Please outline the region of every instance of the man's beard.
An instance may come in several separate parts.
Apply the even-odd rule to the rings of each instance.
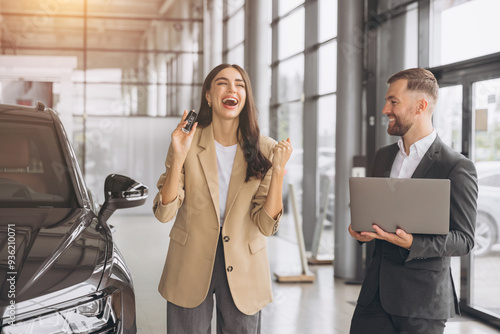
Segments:
[[[394,114],[390,116],[396,120],[394,122],[390,122],[387,129],[387,133],[390,135],[397,136],[404,136],[412,126],[414,122],[413,120],[408,117],[402,118],[396,117]],[[393,124],[391,126],[391,123],[395,123]]]

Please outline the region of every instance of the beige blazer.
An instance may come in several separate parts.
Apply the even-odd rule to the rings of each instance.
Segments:
[[[201,304],[208,293],[220,230],[219,215],[219,196],[217,163],[212,124],[196,131],[180,178],[177,199],[163,206],[160,192],[155,196],[153,209],[155,216],[162,222],[167,222],[176,217],[170,236],[169,248],[159,287],[160,294],[171,303],[187,308],[192,308]],[[271,283],[265,236],[270,236],[277,231],[281,215],[275,220],[266,213],[263,207],[271,179],[270,169],[263,180],[253,178],[245,183],[247,165],[242,149],[238,144],[229,186],[226,207],[226,214],[222,230],[223,243],[229,287],[235,304],[242,313],[250,315],[256,313],[272,301]],[[260,144],[263,155],[271,158],[271,153],[276,141],[261,135]],[[166,172],[160,176],[157,185],[160,191],[172,162],[172,150],[170,146],[166,160]]]

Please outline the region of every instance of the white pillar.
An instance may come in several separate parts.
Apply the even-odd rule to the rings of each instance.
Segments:
[[[336,153],[335,172],[337,176],[335,183],[335,254],[342,254],[335,257],[334,275],[338,277],[352,279],[356,277],[356,269],[357,261],[362,261],[360,254],[360,246],[348,233],[348,226],[350,222],[349,193],[348,178],[351,174],[354,156],[361,154],[361,121],[362,107],[361,102],[363,98],[362,92],[363,64],[363,44],[359,42],[359,31],[363,31],[363,1],[338,0],[338,7],[337,80],[337,86]]]
[[[259,114],[259,124],[262,134],[269,135],[269,109],[271,85],[270,54],[269,34],[268,9],[268,0],[253,0],[245,2],[245,68],[249,75],[252,86],[257,107]]]
[[[222,55],[223,51],[223,42],[222,38],[223,34],[223,0],[204,0],[204,32],[203,36],[204,64],[203,68],[204,78],[216,66],[222,63],[223,59]]]

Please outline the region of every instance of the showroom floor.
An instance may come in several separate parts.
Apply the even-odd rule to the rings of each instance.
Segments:
[[[348,332],[351,317],[360,286],[345,284],[345,280],[333,279],[333,266],[310,266],[309,268],[315,275],[315,283],[277,283],[273,280],[274,301],[263,310],[262,334],[344,334]],[[166,255],[169,239],[168,237],[172,224],[161,224],[151,215],[140,216],[115,214],[109,221],[115,228],[114,237],[132,273],[135,283],[138,334],[154,334],[165,333],[166,314],[166,302],[156,291]],[[283,236],[275,236],[268,238],[268,252],[270,260],[271,272],[286,275],[300,273],[301,268],[298,248],[292,237],[294,229],[292,219],[283,221],[280,228]],[[488,334],[499,333],[499,331],[465,317],[457,317],[448,322],[445,334]]]

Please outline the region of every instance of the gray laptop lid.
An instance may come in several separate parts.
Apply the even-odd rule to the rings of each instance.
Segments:
[[[350,191],[351,224],[354,231],[373,231],[372,224],[375,223],[388,232],[395,232],[397,228],[401,228],[408,233],[431,234],[449,234],[450,180],[444,179],[390,178],[373,178],[351,177],[349,181]]]

